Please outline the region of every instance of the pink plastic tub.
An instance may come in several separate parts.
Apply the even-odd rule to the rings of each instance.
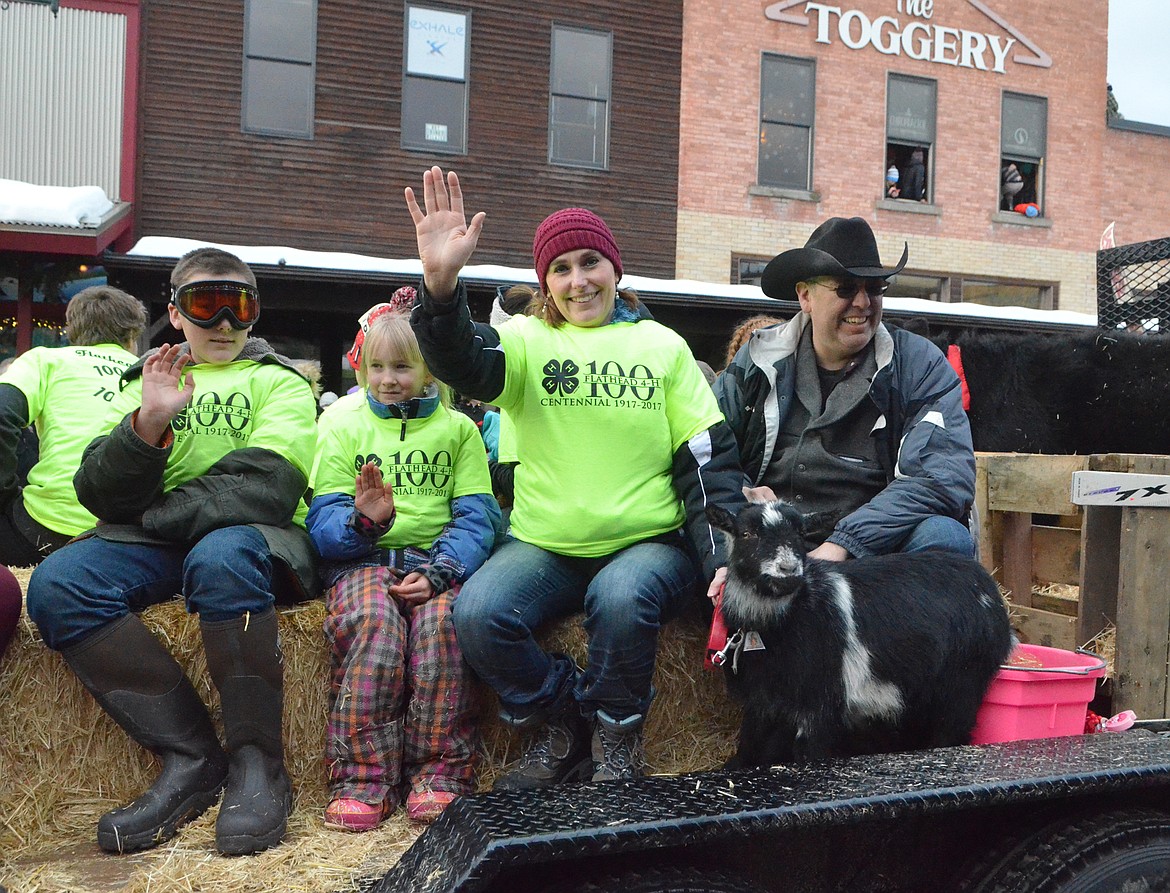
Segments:
[[[1088,704],[1094,696],[1097,680],[1104,675],[1105,662],[1095,655],[1029,644],[1019,644],[1016,651],[1030,657],[1041,666],[1015,666],[1003,665],[986,692],[971,739],[974,745],[1018,740],[1075,735],[1084,732]]]

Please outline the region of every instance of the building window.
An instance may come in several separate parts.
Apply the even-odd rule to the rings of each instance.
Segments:
[[[763,270],[770,261],[770,257],[736,254],[732,254],[730,284],[760,285]]]
[[[442,153],[467,154],[468,84],[470,13],[406,5],[403,89],[402,93],[401,148]]]
[[[930,202],[932,198],[930,171],[935,137],[937,84],[933,80],[891,74],[888,79],[887,102],[887,137],[883,191],[885,197],[911,201]]]
[[[554,164],[601,169],[608,168],[609,115],[612,66],[612,35],[608,32],[591,31],[554,25],[552,33],[550,77],[549,126],[549,161]]]
[[[815,102],[815,64],[813,60],[799,59],[764,53],[761,68],[761,116],[758,173],[759,185],[806,190],[811,189],[812,147]]]
[[[1044,310],[1054,309],[1054,288],[1050,285],[1027,283],[963,279],[961,287],[961,298],[962,302],[994,306],[1008,306]]]
[[[910,298],[942,302],[949,302],[951,298],[951,278],[942,276],[919,273],[911,273],[901,272],[893,279],[887,293],[887,297]]]
[[[317,0],[245,0],[244,59],[242,89],[242,127],[245,132],[292,137],[311,138],[313,134]]]
[[[886,295],[890,298],[914,298],[942,302],[961,302],[1004,307],[1008,306],[1048,310],[1055,309],[1055,287],[1049,283],[977,279],[930,272],[902,272],[893,278]]]
[[[1043,216],[1043,173],[1046,148],[1047,102],[1045,98],[1005,92],[1002,101],[1000,179],[1000,210],[1021,210],[1029,216]]]

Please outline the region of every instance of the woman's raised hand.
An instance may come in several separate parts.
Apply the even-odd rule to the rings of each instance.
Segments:
[[[476,213],[468,225],[465,217],[463,197],[457,174],[453,171],[448,172],[445,179],[442,171],[437,165],[423,173],[423,192],[425,213],[419,206],[412,188],[405,188],[406,203],[415,225],[420,260],[423,268],[424,280],[428,294],[440,303],[449,300],[453,296],[459,272],[474,251],[486,216],[484,212]]]

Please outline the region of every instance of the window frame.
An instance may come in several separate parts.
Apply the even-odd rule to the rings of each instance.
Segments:
[[[888,195],[886,175],[891,164],[897,167],[900,173],[908,164],[914,149],[921,149],[924,154],[925,175],[923,203],[934,204],[934,149],[937,139],[938,83],[936,79],[903,74],[899,72],[889,72],[887,76],[885,133],[886,137],[885,158],[881,172],[881,196],[892,201],[911,201],[900,196],[896,197]],[[903,134],[891,135],[891,87],[895,81],[913,82],[930,87],[932,94],[929,115],[929,137],[917,140]]]
[[[731,253],[729,284],[738,284],[759,285],[760,275],[744,277],[745,266],[759,264],[761,276],[763,268],[773,257],[740,252]]]
[[[308,60],[270,54],[250,51],[253,38],[251,31],[256,14],[253,6],[266,3],[271,4],[275,0],[244,0],[244,30],[242,46],[241,114],[241,132],[255,135],[299,139],[314,139],[318,8],[318,0],[308,0],[310,7],[310,33],[308,37]],[[249,110],[256,102],[259,97],[255,96],[258,81],[254,63],[272,64],[308,70],[307,95],[305,99],[305,127],[301,129],[272,127],[249,124]]]
[[[611,147],[613,92],[613,31],[561,24],[555,22],[551,24],[549,52],[548,115],[548,134],[547,161],[551,165],[591,170],[610,170],[610,151]],[[604,37],[606,44],[606,71],[605,76],[606,92],[604,97],[590,96],[555,89],[558,81],[556,48],[558,32],[567,32]],[[557,157],[556,148],[558,142],[555,109],[558,99],[565,99],[602,104],[604,111],[602,116],[601,149],[601,161],[588,162],[566,157]]]
[[[759,88],[759,132],[757,146],[757,184],[762,187],[811,191],[814,166],[814,149],[816,122],[816,92],[817,62],[815,58],[799,57],[781,53],[761,52]],[[802,67],[809,72],[810,90],[810,101],[805,120],[771,118],[767,115],[768,97],[765,90],[768,74],[767,67],[770,61]],[[776,179],[765,177],[764,158],[765,132],[768,125],[803,129],[806,134],[807,161],[804,182],[800,184],[780,182]]]
[[[935,299],[923,298],[925,300],[934,300],[938,303],[975,303],[966,301],[963,288],[968,285],[986,285],[1037,289],[1040,307],[1031,309],[1053,310],[1058,308],[1059,282],[1006,277],[996,277],[973,274],[950,273],[935,270],[906,269],[893,277],[893,284],[886,296],[897,298],[919,296],[900,294],[897,284],[901,277],[908,276],[923,279],[936,280],[939,284],[939,297]],[[980,305],[984,306],[1027,306],[1025,305]]]
[[[467,155],[469,143],[469,119],[471,39],[473,23],[471,8],[451,7],[433,3],[412,3],[408,1],[403,8],[403,46],[400,114],[399,118],[400,132],[399,144],[402,151],[421,152],[444,155]],[[459,76],[411,71],[411,18],[415,10],[463,17],[464,42],[462,71]],[[461,138],[454,143],[449,138],[442,141],[426,139],[426,127],[431,126],[430,122],[424,122],[423,138],[416,140],[410,135],[414,119],[407,121],[413,107],[412,96],[428,88],[443,90],[445,85],[460,85],[461,110],[446,120],[458,120]]]
[[[1038,217],[1047,218],[1045,207],[1045,174],[1047,154],[1047,137],[1049,126],[1049,97],[1008,90],[1004,90],[1001,95],[1000,132],[1000,157],[997,169],[997,192],[999,199],[996,206],[998,211],[1015,213],[1002,193],[1002,171],[1010,163],[1015,163],[1018,169],[1021,164],[1035,165],[1035,170],[1026,174],[1021,169],[1024,179],[1023,195],[1031,197],[1038,210]],[[1017,149],[1012,151],[1006,140],[1005,129],[1007,121],[1006,107],[1009,101],[1017,99],[1035,103],[1043,109],[1043,142],[1039,153]]]

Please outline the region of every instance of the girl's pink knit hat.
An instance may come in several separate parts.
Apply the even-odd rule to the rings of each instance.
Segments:
[[[599,216],[589,210],[581,208],[566,208],[549,215],[537,228],[533,245],[533,257],[540,288],[543,289],[549,266],[554,259],[565,252],[582,249],[595,249],[612,263],[619,281],[623,273],[620,252],[611,230]]]

